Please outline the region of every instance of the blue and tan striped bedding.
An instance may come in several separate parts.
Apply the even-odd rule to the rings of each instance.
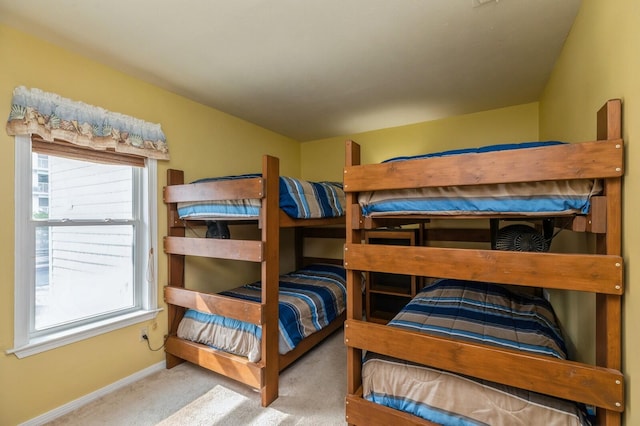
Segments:
[[[399,190],[384,190],[359,193],[359,201],[364,215],[369,216],[415,214],[441,215],[445,216],[456,215],[477,215],[506,214],[529,215],[552,214],[575,214],[588,212],[591,197],[602,191],[601,181],[586,179],[465,186],[457,186],[430,188],[418,188]],[[515,144],[501,144],[472,149],[454,150],[408,157],[397,157],[384,162],[400,161],[436,157],[468,154],[517,149],[524,149],[543,146],[562,144],[556,141],[530,142]]]
[[[280,176],[279,183],[279,204],[286,214],[295,219],[326,218],[344,216],[345,198],[341,183],[333,182],[311,182],[289,177]],[[254,218],[258,217],[261,203],[261,199],[246,199],[242,200],[235,200],[208,202],[187,202],[178,204],[178,213],[182,219],[235,219]],[[195,182],[206,182],[219,180],[242,179],[260,177],[258,173],[241,175],[202,179]]]
[[[299,270],[280,276],[279,299],[279,353],[284,354],[295,348],[302,339],[325,327],[344,312],[346,299],[346,277],[344,268],[338,265],[324,264],[313,264]],[[252,324],[216,315],[207,314],[193,310],[187,310],[177,330],[178,337],[204,344],[227,352],[246,357],[254,363],[261,359],[261,327]],[[261,282],[256,282],[220,293],[229,296],[259,302],[261,298]]]
[[[362,371],[364,398],[442,424],[469,425],[501,424],[518,425],[529,425],[533,418],[540,425],[575,425],[588,424],[587,418],[577,404],[527,391],[454,374],[372,353],[367,353]],[[389,326],[454,338],[566,359],[566,348],[551,305],[542,298],[510,292],[506,287],[493,284],[442,279],[425,288],[390,322]]]

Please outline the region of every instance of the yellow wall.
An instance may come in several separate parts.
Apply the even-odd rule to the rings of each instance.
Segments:
[[[344,164],[344,140],[349,139],[356,140],[362,147],[362,164],[379,162],[395,156],[406,155],[414,155],[443,150],[517,141],[529,141],[538,140],[538,107],[537,103],[516,106],[410,125],[336,137],[303,143],[301,151],[302,175],[308,180],[325,179],[342,180],[342,176],[334,171],[341,171]],[[328,171],[337,174],[327,176]]]
[[[634,273],[640,273],[634,269],[633,258],[640,255],[639,225],[635,222],[635,215],[640,207],[640,200],[636,195],[640,189],[640,175],[636,166],[640,161],[640,139],[634,140],[640,132],[640,58],[637,51],[640,44],[640,3],[636,0],[583,0],[582,6],[563,50],[540,101],[540,134],[543,139],[553,134],[570,141],[590,140],[596,136],[595,111],[608,99],[620,97],[623,101],[623,134],[626,152],[626,167],[623,192],[623,254],[625,261],[625,276],[626,288],[623,305],[623,371],[626,377],[626,397],[625,424],[630,425],[640,424],[640,392],[638,388],[640,371],[640,344],[637,334],[637,327],[640,322],[640,293],[635,285]],[[593,301],[576,294],[562,301],[569,312],[563,322],[574,339],[579,351],[593,352],[589,338],[593,332],[593,321],[591,308]]]
[[[158,181],[161,192],[167,167],[185,169],[187,181],[211,175],[256,172],[260,170],[262,153],[280,156],[282,173],[295,176],[300,174],[300,147],[298,142],[158,88],[0,24],[0,117],[8,118],[13,88],[17,86],[34,87],[66,97],[152,122],[161,124],[169,142],[171,153],[171,162],[159,162]],[[0,261],[0,425],[13,425],[36,417],[162,361],[165,353],[149,351],[144,343],[138,341],[138,326],[130,327],[19,360],[14,355],[6,355],[4,351],[13,346],[14,257],[12,248],[14,243],[14,139],[0,130],[0,196],[4,205],[0,212],[0,240],[4,248]],[[158,316],[156,330],[149,324],[151,342],[158,347],[166,330],[166,311]],[[158,270],[159,280],[159,305],[164,306],[160,290],[166,283],[166,257],[160,253]],[[166,214],[159,194],[158,239],[165,235]]]
[[[640,131],[638,119],[640,95],[640,57],[636,54],[640,41],[640,2],[633,0],[583,0],[583,5],[545,91],[539,102],[430,122],[309,142],[302,145],[227,115],[166,92],[7,28],[0,25],[0,57],[4,58],[0,72],[0,117],[7,116],[12,88],[17,85],[35,87],[161,124],[170,142],[172,160],[168,165],[160,164],[159,183],[163,183],[166,166],[188,170],[187,181],[214,173],[234,173],[255,171],[261,153],[280,155],[284,174],[300,174],[307,179],[341,179],[345,138],[351,138],[363,145],[363,163],[376,162],[395,155],[408,155],[449,148],[475,146],[493,143],[551,138],[572,141],[591,140],[595,135],[595,111],[609,98],[622,97],[624,118],[623,133],[628,154],[624,193],[624,252],[627,288],[624,301],[623,370],[627,378],[625,424],[640,424],[637,392],[633,392],[640,364],[636,356],[639,343],[633,327],[640,322],[640,294],[631,287],[633,280],[632,256],[640,250],[639,243],[632,236],[639,235],[633,216],[637,202],[634,196],[639,180],[633,166],[640,154],[633,146],[634,133]],[[11,424],[29,419],[160,361],[162,353],[150,353],[137,342],[137,327],[130,328],[19,361],[12,356],[0,355],[0,424]],[[13,256],[0,256],[0,349],[11,348],[13,331]],[[0,198],[13,199],[13,140],[0,131]],[[582,341],[578,323],[588,311],[579,299],[562,301],[568,311],[564,321],[578,348],[589,345]],[[0,211],[0,220],[9,226],[0,228],[0,241],[9,246],[13,244],[13,208],[8,206]],[[160,287],[166,280],[166,259],[160,255]],[[161,314],[158,321],[157,339],[165,330],[165,317]],[[159,236],[163,236],[164,211],[160,205]]]
[[[397,155],[409,155],[443,149],[536,138],[562,140],[576,142],[596,139],[596,112],[608,99],[619,98],[623,99],[623,136],[626,146],[626,167],[623,198],[623,255],[625,260],[626,288],[623,305],[623,371],[626,378],[624,424],[633,425],[640,423],[640,392],[634,389],[639,385],[640,361],[637,355],[640,350],[636,327],[640,322],[640,294],[634,286],[632,258],[640,252],[640,241],[633,237],[640,234],[640,230],[634,219],[640,199],[634,195],[640,191],[640,175],[634,164],[640,163],[640,149],[634,148],[634,135],[640,132],[640,58],[637,51],[640,44],[640,3],[636,0],[584,0],[580,11],[539,103],[518,106],[419,124],[313,141],[302,145],[302,171],[304,176],[310,179],[320,175],[328,163],[332,168],[343,161],[343,141],[348,138],[356,140],[363,146],[362,163],[373,163]],[[575,293],[568,298],[554,293],[554,302],[568,334],[570,348],[578,350],[578,358],[587,361],[594,359],[594,339],[593,298]]]

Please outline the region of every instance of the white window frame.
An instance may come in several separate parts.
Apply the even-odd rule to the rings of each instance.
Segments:
[[[160,310],[157,305],[157,277],[155,273],[157,266],[157,193],[157,170],[156,159],[147,159],[143,173],[146,173],[145,183],[139,192],[143,207],[143,226],[144,230],[143,247],[137,247],[136,254],[138,264],[135,269],[147,274],[135,274],[140,282],[141,305],[137,310],[128,313],[70,328],[63,331],[36,336],[30,336],[30,320],[34,307],[31,306],[33,298],[31,293],[35,287],[35,278],[34,239],[22,237],[30,229],[32,194],[32,152],[31,137],[27,135],[15,136],[15,256],[14,347],[6,352],[21,358],[39,353],[125,327],[153,319]]]

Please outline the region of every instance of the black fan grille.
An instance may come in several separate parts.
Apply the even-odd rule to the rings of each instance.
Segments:
[[[549,250],[549,243],[542,234],[531,227],[526,225],[509,225],[499,230],[496,238],[495,247],[497,250],[512,251],[545,252]]]

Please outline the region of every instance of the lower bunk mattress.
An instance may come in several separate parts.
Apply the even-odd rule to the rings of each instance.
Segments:
[[[346,275],[343,266],[328,264],[314,264],[280,276],[279,285],[279,353],[284,354],[295,348],[300,341],[327,326],[344,312],[346,305]],[[248,358],[252,362],[258,362],[261,358],[261,327],[250,323],[213,314],[209,314],[190,309],[185,314],[178,327],[177,334],[180,338],[208,345],[216,349]],[[261,302],[261,281],[257,281],[219,294],[257,302]]]
[[[589,425],[589,418],[580,404],[524,390],[460,375],[372,353],[366,353],[362,371],[363,395],[367,400],[409,413],[433,422],[446,425],[478,425],[497,424],[520,425]],[[566,360],[566,349],[551,305],[543,298],[515,293],[500,285],[446,279],[438,280],[421,291],[388,325],[410,330],[540,354]]]

